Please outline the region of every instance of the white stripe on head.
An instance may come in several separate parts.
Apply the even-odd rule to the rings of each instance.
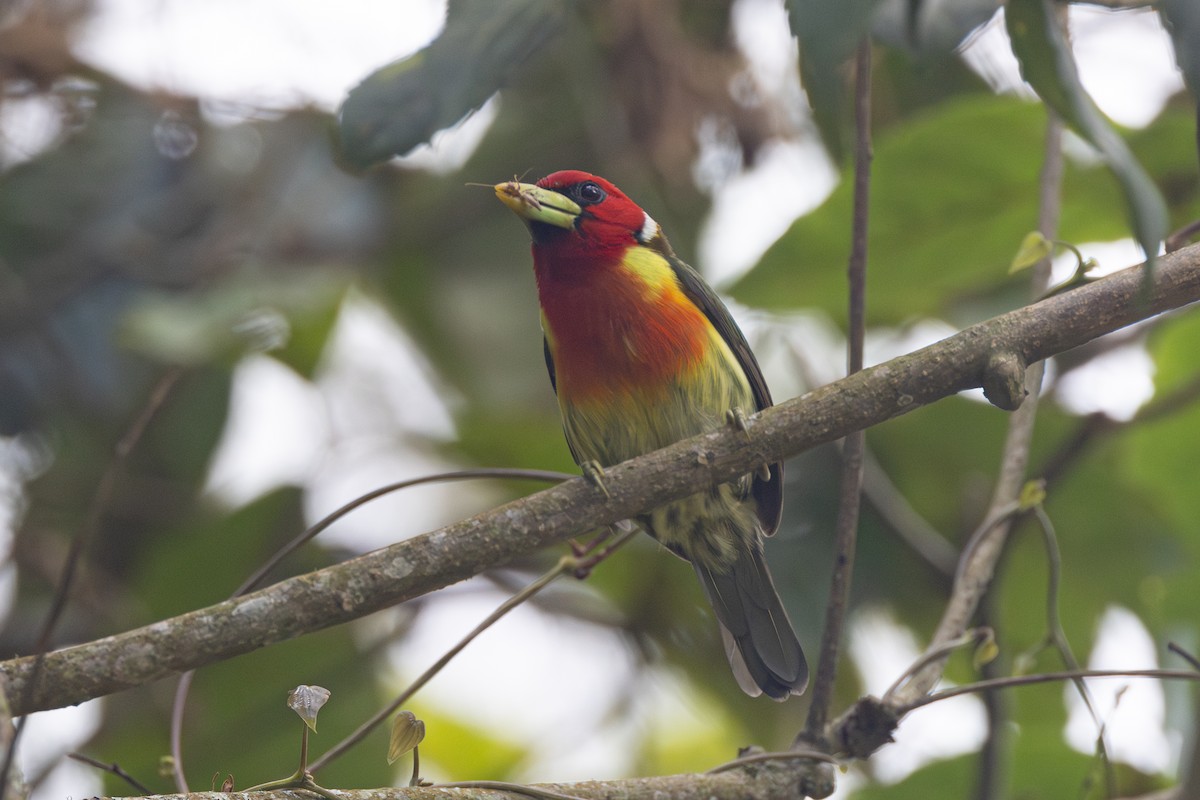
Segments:
[[[644,222],[642,228],[636,235],[637,241],[644,244],[657,236],[659,232],[659,225],[649,214],[644,212]]]

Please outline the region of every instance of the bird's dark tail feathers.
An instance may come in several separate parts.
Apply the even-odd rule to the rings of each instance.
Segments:
[[[808,668],[805,657],[763,558],[761,544],[756,542],[753,546],[741,549],[737,561],[724,573],[692,561],[705,594],[719,621],[727,655],[737,682],[747,693],[756,696],[763,692],[778,702],[803,692],[808,682]]]

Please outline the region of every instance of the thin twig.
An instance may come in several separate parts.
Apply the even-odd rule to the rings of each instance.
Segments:
[[[1059,590],[1061,579],[1061,554],[1053,524],[1040,503],[1033,507],[1033,512],[1039,524],[1046,550],[1049,577],[1048,578],[1046,611],[1047,615],[1047,640],[1058,652],[1067,670],[1077,670],[1081,668],[1072,650],[1062,625],[1059,610]],[[1093,697],[1082,679],[1075,679],[1073,683],[1098,730],[1097,750],[1105,766],[1107,796],[1113,796],[1116,783],[1115,771],[1108,757],[1108,749],[1105,734],[1105,726],[1097,710]]]
[[[926,652],[900,675],[887,690],[882,697],[882,701],[886,704],[891,702],[904,684],[914,675],[920,672],[929,664],[942,659],[954,651],[966,646],[979,643],[993,637],[993,631],[989,628],[984,627],[969,630],[959,637]]]
[[[1111,678],[1156,678],[1166,680],[1182,680],[1200,682],[1200,671],[1152,669],[1134,670],[1093,670],[1081,669],[1017,676],[1012,676],[975,682],[945,689],[919,697],[896,710],[903,715],[932,703],[963,695],[995,689],[1074,680],[1081,678],[1088,679]]]
[[[1001,691],[985,691],[979,696],[985,712],[986,732],[978,754],[976,776],[972,800],[992,800],[1006,796],[1009,757],[1011,752],[1009,728],[1010,706],[1009,698]],[[982,598],[978,612],[978,621],[990,627],[998,617],[996,613],[997,599],[995,593],[988,593]],[[982,679],[991,679],[1004,676],[998,659],[991,659],[980,665],[979,672]]]
[[[915,510],[868,447],[864,449],[863,458],[864,471],[863,482],[864,495],[870,505],[882,518],[888,528],[915,554],[939,573],[943,581],[954,575],[959,556],[958,551],[940,532]]]
[[[1165,241],[1165,252],[1172,252],[1179,249],[1188,243],[1190,239],[1200,233],[1200,218],[1190,223],[1170,234]]]
[[[0,686],[0,746],[7,751],[11,746],[16,729],[13,723],[13,717],[8,695],[4,688]],[[11,800],[24,800],[29,796],[29,791],[23,775],[19,771],[10,771],[3,787],[0,791],[0,797],[7,797]]]
[[[68,758],[84,763],[115,776],[123,780],[143,795],[151,795],[151,790],[126,771],[117,763],[106,763],[80,753],[73,752],[66,754]]]
[[[740,768],[749,764],[777,761],[803,760],[816,761],[838,766],[842,764],[841,760],[823,751],[803,748],[798,748],[785,751],[752,753],[724,763],[706,770],[704,774],[709,775]]]
[[[481,479],[530,480],[557,483],[577,476],[556,471],[508,468],[478,468],[427,475],[388,484],[368,492],[343,505],[304,531],[278,550],[235,591],[231,597],[240,597],[257,587],[282,560],[352,511],[382,496],[419,485]]]
[[[835,555],[817,670],[805,729],[800,738],[812,743],[823,743],[829,714],[854,565],[863,476],[864,431],[859,430],[846,437],[842,449],[842,472],[835,540]],[[856,55],[855,93],[855,125],[856,135],[852,238],[848,269],[849,296],[848,311],[848,374],[852,375],[862,370],[865,332],[865,301],[869,214],[870,166],[872,157],[870,127],[871,44],[865,36],[859,43]]]
[[[1198,671],[1200,671],[1200,660],[1194,655],[1185,650],[1181,646],[1174,642],[1169,642],[1167,647],[1168,651],[1174,653],[1182,658],[1194,667]]]
[[[311,764],[309,771],[314,773],[345,753],[395,712],[442,669],[471,642],[500,619],[562,575],[573,573],[580,565],[580,559],[573,556],[563,556],[553,568],[528,585],[519,593],[509,598],[416,679],[390,703],[362,724],[357,729]],[[638,529],[634,528],[620,534],[600,555],[606,557],[638,533]],[[588,559],[589,566],[594,566],[594,560]]]
[[[271,557],[236,589],[231,598],[241,597],[256,588],[282,560],[352,511],[382,496],[419,485],[477,479],[512,479],[557,482],[572,479],[573,475],[554,471],[510,468],[480,468],[432,474],[388,484],[357,497],[330,513],[277,550]],[[170,728],[170,742],[172,757],[172,774],[178,792],[185,793],[189,791],[183,764],[182,741],[182,721],[195,671],[187,671],[181,675],[174,695]]]

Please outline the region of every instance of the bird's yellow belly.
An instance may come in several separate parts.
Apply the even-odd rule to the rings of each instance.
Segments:
[[[729,410],[738,408],[749,414],[755,410],[753,395],[746,378],[721,342],[722,348],[711,351],[714,357],[703,359],[688,369],[653,386],[632,387],[614,382],[609,392],[593,395],[584,400],[571,401],[566,393],[560,393],[559,398],[565,434],[579,460],[595,460],[603,466],[609,466],[724,425]]]

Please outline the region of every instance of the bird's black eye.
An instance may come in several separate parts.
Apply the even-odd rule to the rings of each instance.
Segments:
[[[581,205],[589,205],[596,204],[604,200],[606,196],[605,191],[597,184],[591,181],[587,181],[578,185],[576,189],[577,198]]]

